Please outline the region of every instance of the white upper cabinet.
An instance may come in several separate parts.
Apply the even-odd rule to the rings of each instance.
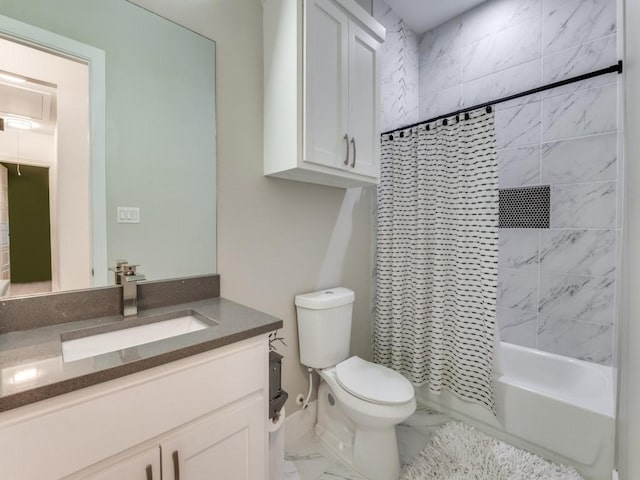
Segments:
[[[341,187],[377,184],[379,179],[380,119],[379,54],[385,35],[384,29],[353,0],[264,0],[265,95],[264,114],[265,175]]]
[[[306,64],[306,85],[307,89],[306,104],[306,161],[334,168],[341,168],[341,159],[346,158],[348,142],[347,138],[349,114],[349,73],[348,64],[349,42],[349,19],[333,0],[313,0],[308,3],[310,10],[307,21]]]

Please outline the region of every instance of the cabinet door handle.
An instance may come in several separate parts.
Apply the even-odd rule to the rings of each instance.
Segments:
[[[351,165],[352,168],[355,168],[356,160],[356,146],[355,137],[352,137],[351,139],[351,143],[353,146],[353,152],[354,156],[353,157],[353,161]]]
[[[348,166],[349,160],[349,139],[348,134],[344,134],[344,139],[346,143],[346,157],[344,161],[344,165]]]
[[[174,451],[172,455],[174,470],[174,480],[180,480],[180,474],[179,461],[178,450]]]
[[[153,480],[152,465],[147,465],[146,470],[146,479],[149,480]]]

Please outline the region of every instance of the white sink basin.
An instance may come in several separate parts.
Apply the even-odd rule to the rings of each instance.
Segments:
[[[211,324],[191,314],[178,317],[131,327],[108,332],[89,335],[62,341],[63,362],[68,362],[91,357],[106,353],[153,342],[177,336],[211,327]],[[135,324],[139,321],[131,320]]]

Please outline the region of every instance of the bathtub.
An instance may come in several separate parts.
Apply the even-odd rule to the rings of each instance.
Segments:
[[[552,461],[572,465],[586,478],[592,480],[611,480],[614,463],[614,445],[615,431],[612,368],[502,342],[499,354],[494,385],[497,417],[479,405],[464,401],[447,392],[435,395],[425,387],[416,388],[416,396],[419,402],[478,428],[495,437],[538,454]]]

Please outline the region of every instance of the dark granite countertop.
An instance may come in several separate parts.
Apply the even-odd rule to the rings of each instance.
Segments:
[[[133,319],[122,320],[118,315],[78,321],[8,333],[0,335],[0,412],[15,408],[110,380],[220,347],[261,334],[267,333],[282,327],[282,320],[222,298],[212,298],[142,311],[137,318],[142,324],[147,317],[187,310],[192,310],[213,320],[218,324],[205,329],[121,350],[70,362],[63,362],[61,336],[71,337],[82,336],[68,333],[83,329],[117,330],[126,322],[137,321]]]

